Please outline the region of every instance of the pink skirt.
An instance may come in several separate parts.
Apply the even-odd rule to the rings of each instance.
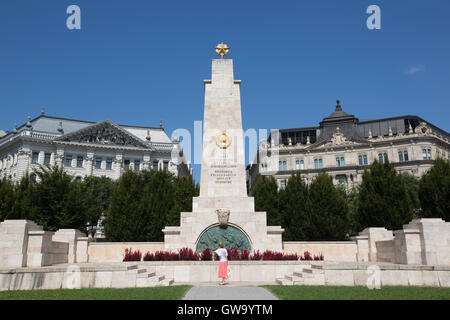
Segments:
[[[221,278],[227,278],[227,261],[224,261],[219,263],[219,268],[218,277]]]

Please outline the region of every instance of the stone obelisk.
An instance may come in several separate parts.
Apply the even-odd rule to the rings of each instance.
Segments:
[[[220,208],[235,211],[254,211],[254,205],[253,198],[247,196],[245,165],[244,140],[243,134],[240,95],[240,80],[235,80],[233,73],[233,59],[212,59],[212,75],[211,80],[204,80],[205,97],[204,114],[203,144],[200,189],[200,196],[194,199],[193,212]]]
[[[216,47],[217,54],[222,55],[221,59],[213,59],[211,80],[204,80],[205,100],[204,109],[203,142],[200,187],[200,196],[193,198],[193,212],[181,212],[180,227],[166,227],[163,231],[165,235],[164,246],[165,250],[172,250],[187,246],[201,252],[206,247],[214,249],[220,240],[226,247],[250,250],[263,250],[268,249],[280,251],[282,247],[281,237],[283,230],[280,226],[266,226],[266,212],[254,212],[254,198],[247,195],[245,167],[244,141],[242,123],[240,92],[240,81],[234,79],[232,59],[222,59],[228,53],[228,47],[222,43]]]

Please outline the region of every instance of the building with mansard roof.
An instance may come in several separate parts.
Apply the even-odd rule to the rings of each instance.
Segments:
[[[335,110],[331,115],[323,119],[318,126],[288,129],[273,131],[268,139],[260,143],[255,160],[247,166],[248,184],[250,190],[260,175],[274,176],[280,188],[284,188],[290,176],[295,173],[300,172],[307,182],[311,182],[315,176],[324,171],[333,177],[335,184],[341,183],[349,187],[362,181],[362,175],[372,162],[376,160],[383,162],[387,159],[392,163],[397,171],[412,174],[419,177],[433,165],[433,160],[439,157],[448,159],[450,155],[449,133],[439,128],[417,116],[411,115],[361,121],[353,115],[344,112],[338,99]]]
[[[176,176],[183,176],[191,173],[190,165],[186,164],[178,140],[171,140],[162,127],[162,123],[157,127],[146,127],[127,125],[119,125],[109,120],[98,122],[84,121],[48,116],[42,111],[41,115],[32,120],[28,116],[28,121],[19,127],[15,125],[13,130],[0,137],[0,178],[10,177],[14,181],[19,181],[27,172],[31,174],[40,165],[57,165],[62,167],[78,181],[89,175],[104,176],[114,179],[119,178],[124,170],[141,170],[145,169],[168,170]]]

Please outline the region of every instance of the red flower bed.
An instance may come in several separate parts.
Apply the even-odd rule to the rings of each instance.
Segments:
[[[291,261],[299,260],[312,261],[310,260],[320,261],[324,260],[323,254],[313,256],[308,250],[304,252],[303,256],[299,256],[295,253],[289,254],[267,250],[262,253],[259,251],[254,251],[252,255],[248,251],[241,249],[240,252],[236,249],[227,249],[228,255],[228,260],[240,260],[244,261],[253,260],[251,261],[264,260],[272,261],[281,260],[293,260]],[[189,248],[181,248],[178,252],[158,251],[154,253],[148,252],[144,255],[143,260],[146,261],[211,261],[214,255],[216,261],[219,259],[216,253],[207,248],[201,253],[196,252]],[[130,248],[125,250],[125,256],[123,261],[141,261],[142,255],[140,251],[134,251]]]
[[[130,249],[125,249],[125,255],[123,261],[141,261],[142,254],[139,250],[137,251],[132,251],[131,247]]]
[[[212,253],[210,249],[209,248],[205,248],[207,249],[203,250],[200,256],[200,259],[203,261],[211,261],[212,259]]]

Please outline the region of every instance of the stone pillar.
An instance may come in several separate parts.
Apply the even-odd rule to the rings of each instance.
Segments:
[[[90,150],[87,151],[87,152],[85,164],[86,174],[87,176],[91,176],[93,172],[94,153],[94,152]]]
[[[60,168],[62,168],[64,165],[64,148],[62,147],[58,147],[56,152],[55,159],[55,164]]]
[[[32,231],[28,232],[27,262],[25,266],[32,267],[38,267],[47,266],[52,264],[52,237],[53,233],[49,231],[42,231]]]
[[[41,231],[42,227],[29,220],[6,220],[0,224],[0,267],[25,267],[27,263],[28,232],[33,231]]]
[[[113,162],[113,168],[115,179],[119,179],[121,175],[122,167],[123,156],[122,153],[116,153],[116,156]]]
[[[18,181],[28,172],[29,168],[31,152],[32,151],[28,148],[24,147],[18,151],[17,173],[17,181]],[[5,168],[8,165],[6,164]]]
[[[422,258],[422,254],[420,237],[420,233],[419,229],[412,229],[408,229],[398,230],[394,232],[395,236],[394,243],[394,262],[400,264],[425,264]]]
[[[93,240],[88,237],[78,237],[76,240],[77,245],[76,248],[76,262],[79,263],[85,263],[89,262],[88,251],[89,243]]]
[[[74,263],[78,262],[76,258],[77,256],[78,245],[77,240],[80,237],[86,237],[86,235],[80,231],[75,229],[60,229],[55,233],[53,237],[53,241],[69,243],[68,259],[68,263]]]
[[[150,154],[144,154],[143,158],[142,169],[145,170],[150,170],[151,168],[151,159]]]
[[[428,265],[450,265],[450,223],[438,218],[428,218],[424,219],[419,219],[413,220],[408,224],[404,226],[404,231],[411,230],[417,230],[420,234],[420,246],[422,258],[422,263]],[[417,246],[416,242],[412,242],[410,246]]]
[[[357,247],[356,261],[361,262],[368,262],[369,260],[369,243],[368,238],[370,238],[366,235],[358,236],[357,236],[350,238],[355,241],[356,241]]]
[[[38,163],[40,164],[44,164],[45,153],[44,151],[40,151],[38,155]]]
[[[359,236],[367,236],[368,238],[368,261],[375,262],[377,261],[377,251],[376,242],[379,241],[387,241],[392,240],[394,239],[393,232],[388,230],[384,228],[366,228],[361,233],[360,231]]]

